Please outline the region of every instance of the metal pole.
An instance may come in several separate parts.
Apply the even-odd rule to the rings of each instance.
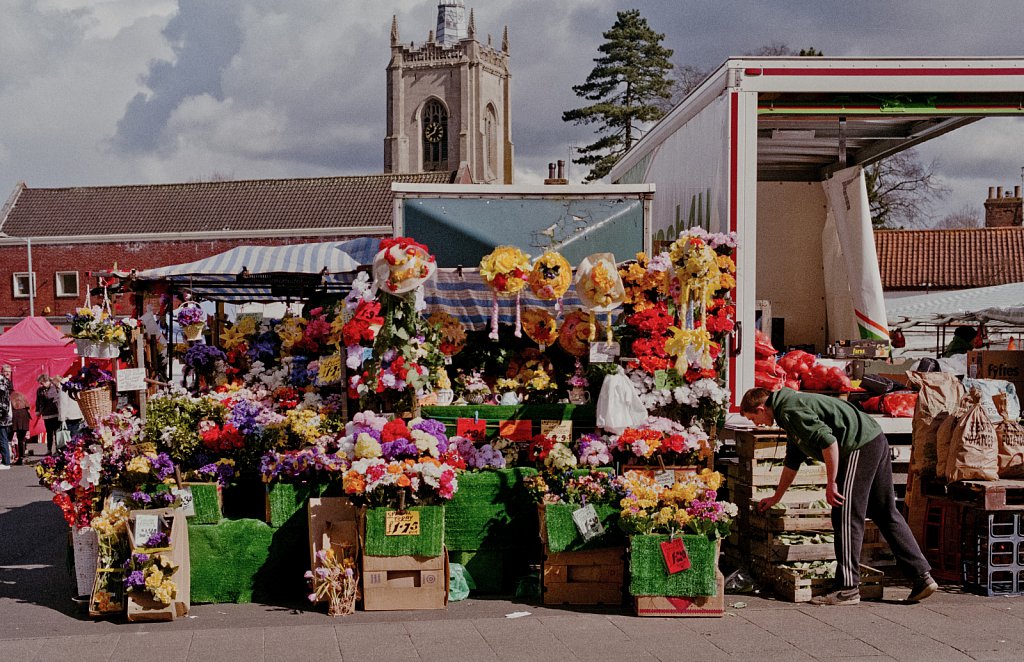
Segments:
[[[33,270],[32,252],[31,243],[31,238],[26,238],[28,258],[29,284],[29,294],[30,316],[34,318],[34,298],[35,280]]]

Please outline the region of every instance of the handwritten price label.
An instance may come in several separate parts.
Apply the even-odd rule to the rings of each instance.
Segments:
[[[172,488],[171,491],[177,498],[183,513],[187,517],[191,517],[195,516],[195,507],[193,493],[190,487],[184,488]]]
[[[385,536],[416,536],[420,535],[420,513],[417,511],[412,511],[401,513],[394,511],[388,511],[385,515]]]
[[[605,530],[593,505],[589,504],[572,512],[572,517],[577,528],[585,541],[589,541],[604,534]]]
[[[687,551],[683,542],[682,538],[677,538],[660,544],[662,553],[666,563],[668,574],[674,574],[689,569],[691,564]]]
[[[487,435],[486,430],[487,420],[465,418],[457,418],[457,435],[461,436],[476,442],[481,442],[485,440]]]
[[[572,430],[573,428],[571,420],[542,420],[541,425],[541,434],[559,443],[569,444],[572,439]]]

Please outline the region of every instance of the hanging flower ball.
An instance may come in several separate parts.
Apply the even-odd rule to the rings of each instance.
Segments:
[[[587,354],[591,340],[595,337],[600,329],[598,324],[592,314],[581,310],[577,310],[570,313],[565,317],[558,335],[558,343],[565,351],[574,356],[583,356]]]
[[[553,344],[558,338],[557,323],[554,317],[546,310],[539,308],[529,308],[523,311],[522,318],[523,328],[528,338],[541,345],[546,346]]]
[[[572,267],[565,258],[557,252],[549,251],[537,259],[529,276],[529,284],[532,292],[542,300],[555,300],[563,297],[572,282]]]
[[[406,237],[381,239],[380,250],[374,258],[373,267],[374,280],[380,289],[391,294],[400,294],[411,291],[422,284],[436,272],[436,263],[426,246]]]
[[[608,312],[622,305],[626,297],[624,287],[614,259],[614,255],[610,253],[598,253],[587,257],[582,261],[577,270],[576,281],[576,291],[585,308],[593,312]]]
[[[480,264],[480,273],[485,282],[497,293],[510,295],[519,293],[526,286],[530,271],[530,261],[529,256],[516,246],[501,246],[496,248],[489,254],[483,257]]]

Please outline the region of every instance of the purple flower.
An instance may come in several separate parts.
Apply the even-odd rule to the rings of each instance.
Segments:
[[[249,436],[256,436],[262,432],[262,426],[257,421],[258,417],[264,412],[264,407],[257,402],[250,400],[240,400],[234,404],[226,422],[232,425],[244,435]]]
[[[196,344],[188,349],[183,358],[183,363],[191,370],[202,373],[208,373],[215,368],[217,361],[221,361],[226,360],[226,354],[221,350],[215,346],[202,344]]]
[[[124,584],[127,589],[140,588],[144,587],[145,583],[144,577],[142,571],[136,570],[129,573],[124,580]]]
[[[382,443],[381,445],[383,457],[388,460],[403,458],[418,458],[419,452],[415,444],[410,439],[397,439],[393,441]]]
[[[448,439],[446,435],[446,429],[443,423],[434,419],[422,419],[411,427],[415,430],[420,430],[433,436],[437,439],[439,452],[443,454],[447,451],[448,443]]]

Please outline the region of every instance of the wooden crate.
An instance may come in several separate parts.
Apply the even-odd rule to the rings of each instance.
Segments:
[[[754,486],[737,481],[728,483],[729,500],[743,508],[747,503],[755,505],[762,499],[773,495],[775,491],[775,486]],[[794,486],[787,490],[780,503],[797,507],[802,506],[808,506],[825,499],[825,486]]]
[[[808,602],[813,597],[826,594],[834,590],[834,580],[830,578],[803,578],[794,569],[783,566],[774,566],[769,574],[768,578],[777,597],[782,600],[790,602]],[[861,576],[860,595],[861,599],[881,599],[883,594],[882,580],[884,576],[882,571],[861,564],[860,568]]]
[[[611,547],[582,551],[553,553],[545,549],[542,576],[543,603],[547,605],[567,604],[572,605],[621,605],[623,598],[623,588],[625,572],[625,547]]]
[[[785,455],[787,435],[781,431],[734,431],[734,440],[736,455],[742,459],[762,459],[773,458],[782,459]]]
[[[947,492],[951,498],[969,502],[974,506],[983,510],[1024,510],[1024,480],[1008,479],[1001,479],[994,481],[958,481],[947,486]]]
[[[781,478],[783,467],[779,462],[781,458],[744,459],[740,458],[733,461],[724,462],[730,483],[735,482],[758,487],[763,486],[776,486]],[[826,468],[824,464],[805,465],[801,466],[794,479],[792,485],[825,485],[827,478]]]
[[[830,530],[832,526],[830,508],[806,504],[792,505],[788,503],[785,511],[770,511],[762,513],[755,507],[751,507],[746,515],[746,523],[750,532],[796,532]]]
[[[766,537],[752,539],[749,544],[750,555],[765,559],[774,562],[830,560],[835,559],[835,550],[833,542],[819,543],[790,543],[779,540],[778,534],[770,533]],[[803,533],[825,533],[808,531]]]

